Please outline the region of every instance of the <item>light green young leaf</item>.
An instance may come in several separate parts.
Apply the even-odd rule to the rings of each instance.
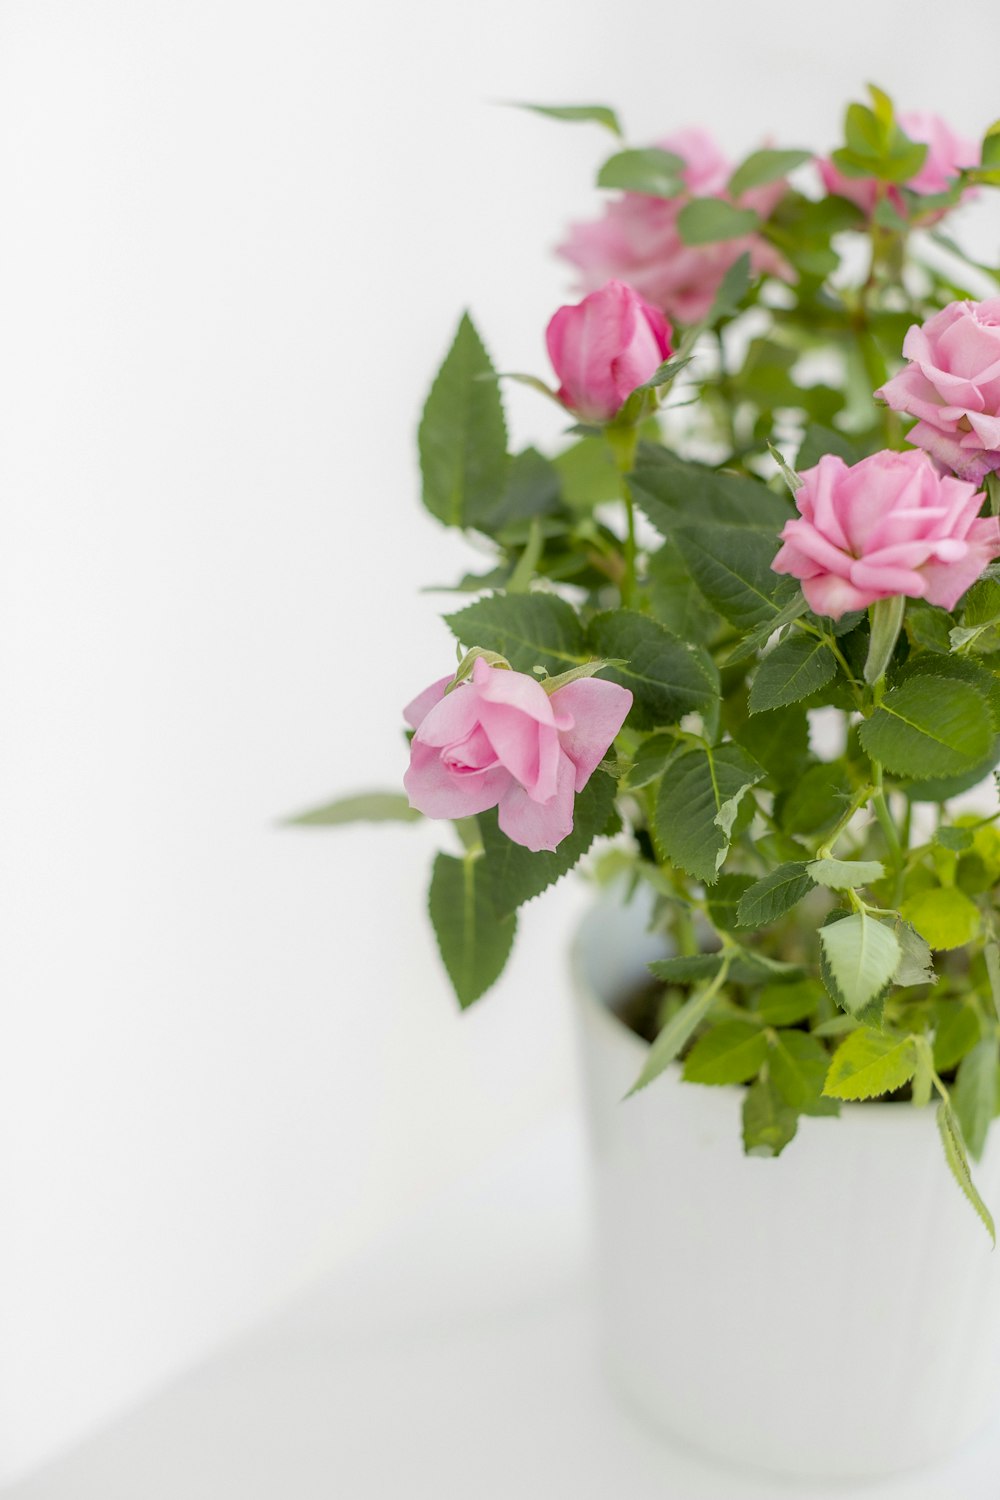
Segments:
[[[761,1027],[748,1021],[734,1020],[716,1026],[699,1038],[685,1059],[683,1074],[685,1081],[707,1085],[722,1085],[743,1083],[756,1076],[767,1054],[768,1046],[765,1034]]]
[[[774,647],[763,659],[754,679],[749,696],[749,710],[754,714],[799,701],[821,688],[837,674],[837,661],[826,642],[810,635],[793,633]]]
[[[290,826],[339,826],[360,822],[412,822],[420,820],[422,814],[411,807],[405,794],[392,792],[368,792],[339,799],[286,820]]]
[[[807,873],[816,884],[838,890],[851,889],[868,885],[885,877],[885,867],[880,861],[847,861],[830,858],[824,858],[808,863]]]
[[[729,846],[732,827],[742,796],[766,774],[739,746],[730,743],[716,748],[705,747],[684,751],[671,765],[661,784],[654,817],[654,837],[665,858],[705,883],[714,883]]]
[[[978,907],[958,887],[937,887],[916,892],[904,901],[900,913],[933,950],[948,950],[963,946],[973,940],[980,932],[981,918]]]
[[[498,918],[483,878],[483,861],[471,852],[460,858],[438,853],[435,860],[429,896],[429,912],[442,957],[461,1007],[466,1009],[495,982],[504,968],[512,946],[516,929],[516,917]]]
[[[557,675],[540,678],[540,684],[550,696],[569,683],[589,678],[608,667],[620,667],[627,664],[621,659],[602,659],[598,658]]]
[[[448,526],[485,526],[503,494],[507,475],[506,426],[500,394],[495,379],[481,379],[495,375],[489,356],[469,316],[464,314],[449,352],[435,379],[424,408],[418,435],[424,504],[431,514]]]
[[[740,927],[761,927],[773,922],[783,915],[808,893],[812,886],[803,862],[791,862],[781,865],[750,887],[740,900],[738,911]]]
[[[893,979],[903,955],[898,939],[889,927],[861,911],[823,927],[819,934],[823,959],[823,976],[835,1001],[852,1015],[858,1015],[880,996]]]
[[[743,1141],[746,1154],[752,1156],[777,1157],[794,1137],[797,1129],[798,1116],[796,1110],[787,1104],[772,1079],[757,1079],[747,1091],[743,1106]]]
[[[860,1100],[876,1097],[896,1091],[910,1081],[917,1068],[917,1046],[913,1036],[902,1036],[863,1027],[850,1033],[838,1048],[830,1064],[823,1092],[826,1096],[847,1100]]]
[[[903,987],[937,983],[931,951],[925,940],[906,922],[899,918],[894,925],[894,931],[900,944],[903,956],[894,978],[894,984]]]
[[[993,1218],[978,1192],[972,1178],[965,1147],[958,1120],[946,1101],[942,1101],[938,1107],[937,1120],[947,1162],[956,1182],[986,1228],[995,1247],[996,1233]]]

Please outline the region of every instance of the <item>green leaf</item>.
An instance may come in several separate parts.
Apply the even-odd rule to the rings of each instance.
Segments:
[[[729,180],[728,191],[735,198],[750,189],[779,180],[796,168],[812,158],[812,153],[804,150],[786,149],[761,149],[750,154],[736,169]]]
[[[823,997],[822,989],[814,979],[803,979],[787,983],[773,983],[764,987],[757,996],[756,1011],[761,1020],[772,1026],[788,1027],[809,1018],[815,1014]]]
[[[898,919],[893,926],[901,948],[903,956],[893,982],[900,987],[933,984],[936,980],[930,948],[925,941],[908,922]]]
[[[761,927],[775,921],[787,912],[813,888],[803,862],[790,862],[781,865],[750,887],[740,901],[738,911],[740,927]]]
[[[514,670],[531,673],[537,664],[554,674],[587,663],[592,654],[586,649],[583,629],[573,608],[557,595],[539,592],[513,596],[499,595],[489,596],[444,619],[458,640],[467,646],[479,646],[504,656]]]
[[[749,696],[749,707],[752,714],[797,702],[824,686],[837,672],[837,662],[829,647],[824,641],[810,635],[801,633],[790,635],[773,648],[763,659],[754,679]]]
[[[474,526],[485,524],[504,493],[508,469],[505,419],[497,381],[482,376],[496,376],[489,356],[469,316],[463,315],[453,343],[426,399],[418,435],[424,504],[431,514],[449,526]]]
[[[491,529],[501,529],[519,521],[531,520],[538,516],[550,516],[560,508],[560,486],[559,475],[556,466],[534,448],[530,446],[512,457],[508,468],[504,492],[490,520]]]
[[[657,621],[680,639],[705,644],[719,624],[718,616],[708,607],[689,574],[683,559],[675,543],[669,540],[648,556],[645,588],[648,595],[650,612]]]
[[[977,1160],[981,1159],[990,1125],[997,1111],[998,1095],[998,1064],[1000,1060],[1000,1051],[995,1034],[980,1041],[964,1058],[960,1064],[952,1096],[953,1106],[960,1124],[962,1135],[973,1158]]]
[[[634,702],[630,714],[630,725],[642,730],[676,723],[689,712],[699,713],[711,734],[718,726],[720,691],[718,670],[707,651],[678,639],[656,621],[630,610],[616,610],[597,615],[590,624],[589,638],[593,651],[604,657],[624,660],[626,665],[607,669],[606,676],[633,692]]]
[[[584,436],[557,455],[552,462],[558,474],[565,503],[576,511],[590,512],[597,504],[619,498],[620,479],[609,444],[604,437]]]
[[[900,1089],[913,1078],[917,1065],[917,1044],[912,1036],[901,1036],[864,1027],[849,1033],[832,1058],[823,1093],[844,1100],[859,1100],[877,1097]]]
[[[636,465],[628,481],[635,502],[662,535],[670,536],[677,526],[714,522],[747,528],[763,528],[773,536],[793,514],[786,499],[772,491],[761,481],[730,473],[722,472],[680,459],[661,446],[644,443],[639,446]]]
[[[955,1067],[961,1059],[975,1047],[980,1038],[980,1027],[975,1011],[971,1005],[959,1000],[933,1000],[930,1008],[933,1027],[933,1060],[935,1069],[941,1074]]]
[[[794,1137],[797,1129],[797,1112],[786,1103],[771,1078],[756,1080],[748,1090],[744,1100],[742,1115],[744,1150],[748,1156],[777,1157]]]
[[[663,1072],[681,1053],[694,1033],[705,1018],[715,998],[719,986],[718,975],[702,989],[692,994],[688,999],[671,1017],[653,1042],[644,1067],[629,1093],[629,1097],[645,1087]]]
[[[787,601],[787,592],[796,585],[773,572],[771,565],[777,549],[777,538],[772,535],[748,529],[712,524],[693,529],[685,527],[676,529],[675,539],[691,575],[709,604],[740,630],[752,629],[776,618]]]
[[[837,890],[851,889],[868,885],[885,877],[885,867],[880,861],[845,861],[832,858],[825,858],[808,863],[807,874],[816,884]]]
[[[715,880],[729,846],[734,821],[743,794],[764,776],[764,771],[738,746],[731,743],[715,748],[699,748],[685,751],[671,764],[660,785],[654,820],[655,839],[666,860],[679,866],[696,879],[710,884]]]
[[[601,167],[597,179],[597,186],[610,189],[618,189],[655,197],[672,198],[684,190],[683,178],[684,162],[678,155],[659,148],[630,149],[620,152],[608,159]]]
[[[410,805],[404,793],[370,792],[342,798],[313,809],[287,820],[290,826],[337,826],[360,822],[417,822],[422,815]]]
[[[957,887],[935,887],[914,893],[903,902],[901,909],[902,915],[933,950],[948,950],[964,946],[978,936],[982,924],[978,907]]]
[[[952,775],[970,769],[988,753],[994,736],[987,701],[975,688],[964,682],[935,675],[924,675],[912,678],[888,692],[875,712],[860,728],[860,739],[867,754],[896,774],[919,777]]]
[[[619,137],[623,134],[621,126],[615,111],[605,105],[545,105],[529,103],[517,103],[513,106],[559,121],[575,123],[597,123]]]
[[[685,984],[696,980],[714,977],[721,969],[724,959],[722,952],[678,956],[649,963],[648,968],[653,975],[669,984]]]
[[[959,1123],[954,1113],[946,1101],[942,1101],[937,1110],[937,1121],[947,1162],[956,1181],[989,1233],[995,1247],[996,1235],[993,1218],[980,1196],[973,1182]]]
[[[719,198],[691,198],[681,209],[677,221],[677,228],[681,239],[686,245],[693,246],[731,240],[753,233],[760,224],[759,214],[750,209],[740,209]]]
[[[788,834],[816,834],[836,823],[847,805],[852,790],[843,762],[817,762],[803,770],[794,784],[782,794],[776,808],[782,828]]]
[[[753,876],[737,873],[723,873],[706,894],[706,902],[709,919],[717,931],[734,931],[738,925],[738,912],[740,900],[745,892],[755,884]]]
[[[500,918],[504,918],[559,879],[575,865],[597,837],[603,833],[613,809],[616,786],[612,778],[597,770],[575,799],[573,830],[553,851],[532,852],[500,831],[495,808],[477,816],[484,852],[480,881],[489,894],[493,909]]]
[[[866,454],[866,450],[847,436],[834,429],[815,423],[810,423],[806,428],[804,438],[797,456],[795,467],[798,472],[814,467],[824,454],[835,454],[850,466],[860,461]]]
[[[733,316],[739,309],[742,302],[750,288],[752,279],[752,267],[750,251],[744,251],[727,270],[720,284],[706,320],[707,326],[712,327],[723,318]]]
[[[732,729],[733,738],[739,743],[765,768],[769,777],[779,786],[787,786],[795,782],[809,763],[808,721],[805,708],[794,705],[789,707],[758,714]]]
[[[839,1113],[839,1107],[833,1100],[822,1094],[830,1062],[826,1049],[816,1037],[800,1030],[780,1030],[775,1035],[768,1059],[769,1074],[786,1102],[799,1113],[822,1116]]]
[[[708,1085],[722,1085],[743,1083],[756,1076],[767,1054],[768,1046],[765,1034],[760,1027],[748,1021],[735,1020],[716,1026],[699,1038],[687,1056],[682,1075],[686,1081]]]
[[[461,1007],[466,1008],[490,988],[503,970],[512,946],[516,929],[516,917],[498,918],[483,878],[483,861],[471,853],[459,858],[441,853],[435,859],[429,898],[430,915],[443,960]]]
[[[824,926],[819,934],[823,959],[823,976],[834,1000],[853,1015],[858,1015],[880,996],[892,980],[901,960],[902,952],[898,939],[890,928],[862,911]]]

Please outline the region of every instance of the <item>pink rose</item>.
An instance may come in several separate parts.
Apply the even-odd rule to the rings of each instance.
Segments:
[[[537,680],[520,672],[491,667],[481,657],[474,662],[472,678],[446,693],[450,678],[440,679],[411,703],[403,713],[416,732],[411,743],[411,764],[403,780],[412,806],[431,818],[461,819],[497,806],[500,829],[510,838],[533,851],[554,850],[572,830],[574,794],[582,790],[622,726],[632,702],[632,693],[616,684],[595,678],[573,680],[549,696]]]
[[[562,306],[550,320],[545,336],[550,358],[561,384],[557,395],[565,405],[586,421],[603,421],[614,417],[630,393],[650,378],[670,354],[671,327],[663,315],[623,282],[611,281],[573,306]]]
[[[758,235],[698,246],[687,246],[680,237],[676,222],[688,194],[667,200],[636,193],[626,193],[609,203],[601,220],[571,226],[568,238],[557,251],[580,270],[579,290],[590,291],[612,277],[628,283],[648,301],[685,324],[695,323],[708,313],[726,271],[744,252],[750,251],[753,272],[791,279],[791,271],[775,250]],[[657,143],[684,160],[683,180],[690,195],[724,197],[732,167],[708,133],[692,127]],[[784,180],[747,191],[738,201],[740,206],[752,208],[766,218],[787,190]]]
[[[896,409],[920,419],[908,435],[909,442],[924,449],[963,478],[979,484],[988,472],[1000,469],[1000,297],[981,302],[957,301],[932,316],[925,324],[911,326],[904,339],[903,352],[909,363],[874,394]]]
[[[901,453],[885,450],[848,467],[841,458],[827,454],[801,476],[804,481],[795,498],[801,517],[787,522],[780,535],[784,543],[771,564],[775,571],[800,578],[806,599],[813,612],[839,619],[845,612],[863,609],[880,599],[900,595],[924,599],[950,610],[1000,551],[1000,519],[978,517],[982,498],[972,484],[942,474],[927,455],[913,450]]]
[[[919,172],[904,184],[912,191],[925,196],[946,192],[961,167],[978,165],[981,151],[976,143],[956,135],[941,117],[928,112],[903,112],[898,117],[899,123],[907,136],[914,142],[928,145],[927,156]],[[850,178],[840,173],[829,159],[821,159],[817,162],[826,192],[852,200],[869,218],[873,213],[879,196],[879,185],[873,178]],[[888,186],[886,196],[897,212],[904,212],[904,203],[898,187],[893,184]],[[942,213],[935,213],[928,222],[941,218]]]

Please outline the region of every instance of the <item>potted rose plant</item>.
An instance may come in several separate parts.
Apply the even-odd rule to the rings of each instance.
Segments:
[[[488,538],[493,566],[457,585],[470,599],[447,614],[458,655],[405,710],[411,733],[405,792],[340,800],[299,820],[319,825],[394,815],[448,820],[456,838],[435,860],[428,901],[445,968],[464,1008],[497,980],[516,937],[517,911],[581,861],[613,892],[585,926],[576,955],[596,1155],[608,1356],[626,1394],[675,1431],[734,1459],[805,1474],[865,1474],[917,1464],[950,1448],[995,1410],[1000,1382],[1000,1263],[991,1255],[1000,1158],[991,1123],[1000,1105],[1000,947],[995,896],[1000,874],[995,778],[1000,739],[1000,275],[969,257],[942,226],[964,198],[1000,184],[1000,125],[967,143],[933,115],[901,113],[875,88],[847,110],[843,145],[819,162],[808,150],[761,148],[734,167],[700,129],[636,150],[619,140],[596,180],[614,195],[594,222],[573,227],[562,247],[584,297],[556,311],[546,333],[555,382],[497,374],[471,319],[464,317],[425,404],[419,435],[424,504],[438,521]],[[507,452],[502,379],[525,379],[563,406],[571,424],[559,453]],[[542,114],[621,128],[605,107],[537,107]]]

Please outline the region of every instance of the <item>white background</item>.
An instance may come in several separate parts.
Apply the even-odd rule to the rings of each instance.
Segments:
[[[420,401],[463,305],[470,304],[501,368],[544,370],[542,328],[567,286],[549,251],[567,218],[593,211],[592,172],[611,138],[497,107],[507,99],[615,102],[637,144],[685,123],[708,121],[735,155],[768,136],[785,145],[832,145],[844,102],[873,77],[908,107],[935,108],[972,134],[1000,113],[994,68],[1000,33],[994,0],[960,3],[608,3],[604,0],[432,0],[400,7],[280,0],[3,0],[0,4],[0,374],[3,1023],[0,1044],[0,1480],[27,1471],[241,1328],[570,1093],[573,1057],[561,986],[561,947],[578,899],[570,887],[528,911],[511,974],[480,1009],[457,1019],[422,913],[432,828],[297,834],[276,828],[281,815],[356,786],[396,786],[404,763],[398,707],[452,660],[439,597],[416,592],[465,568],[467,551],[419,511],[412,439]],[[554,420],[528,392],[510,399],[516,439],[552,436]],[[996,202],[979,242],[1000,252]]]

